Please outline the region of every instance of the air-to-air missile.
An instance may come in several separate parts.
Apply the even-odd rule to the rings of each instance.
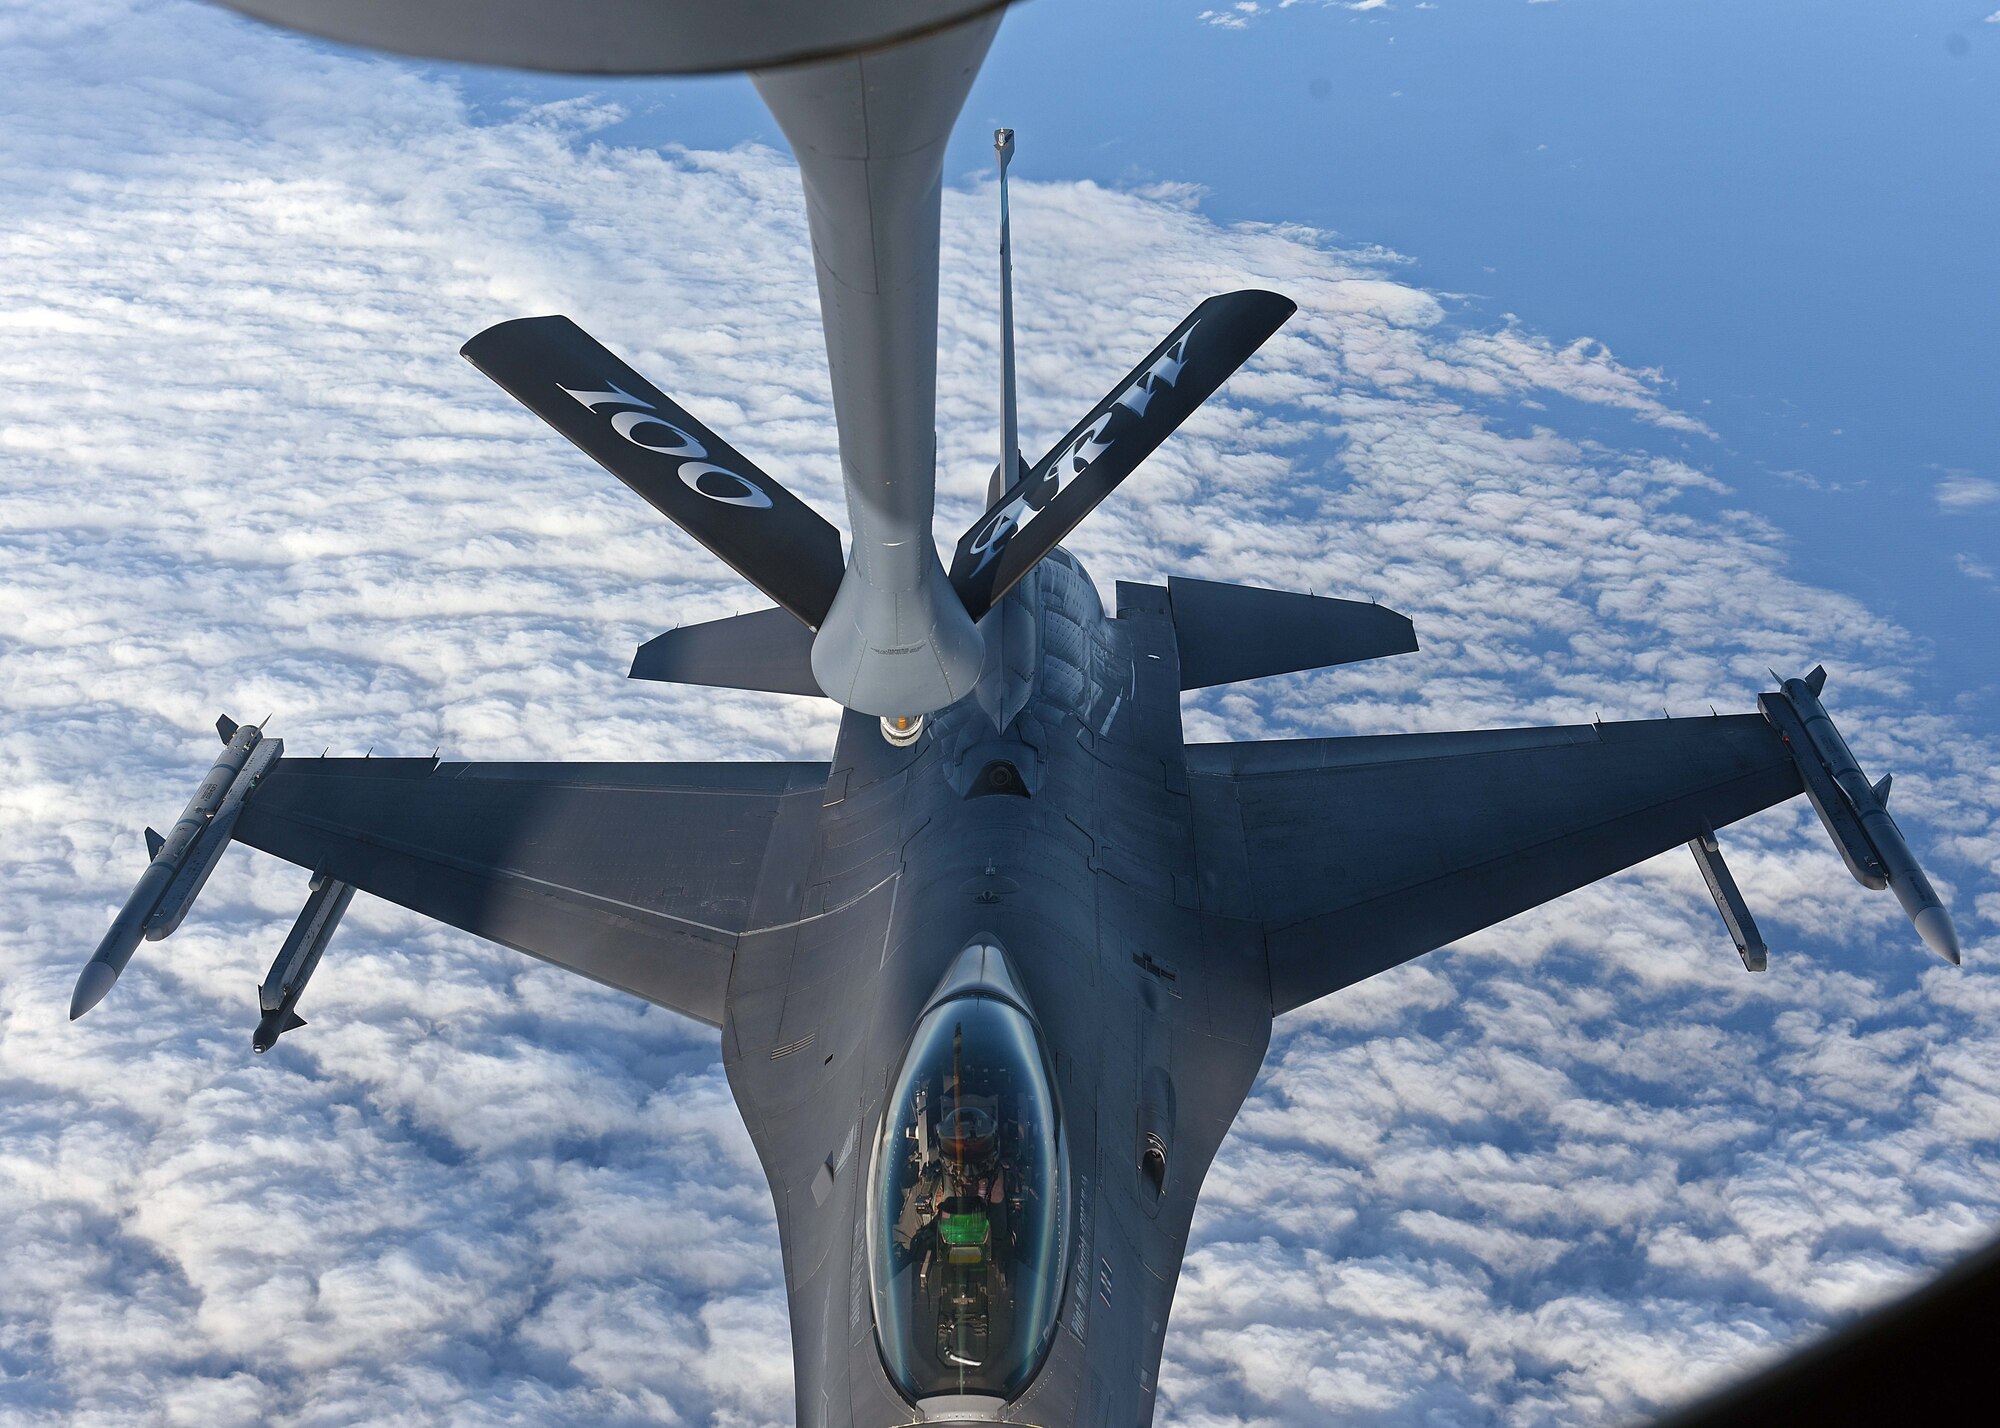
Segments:
[[[74,1021],[101,1001],[127,966],[141,939],[162,940],[178,927],[228,845],[245,796],[282,753],[283,740],[266,740],[256,725],[237,725],[225,716],[217,721],[217,731],[226,746],[165,838],[147,830],[152,860],[77,980],[69,1015]]]
[[[311,892],[292,929],[260,987],[259,998],[262,1017],[253,1035],[253,1050],[259,1055],[269,1050],[283,1033],[306,1025],[295,1009],[353,895],[354,886],[321,875],[314,878]]]
[[[1819,699],[1827,678],[1824,666],[1817,666],[1803,679],[1780,680],[1780,693],[1760,695],[1760,708],[1789,744],[1809,798],[1853,876],[1866,887],[1889,887],[1927,946],[1955,966],[1961,962],[1961,946],[1953,922],[1886,808],[1891,778],[1870,784]]]

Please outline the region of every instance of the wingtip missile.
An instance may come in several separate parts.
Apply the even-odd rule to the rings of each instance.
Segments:
[[[119,978],[119,970],[105,962],[93,960],[84,967],[76,983],[69,1011],[69,1020],[73,1022],[96,1006],[104,997]]]
[[[282,754],[282,740],[264,740],[260,726],[238,725],[225,716],[218,720],[218,733],[225,733],[226,745],[167,836],[146,829],[150,861],[77,980],[69,1015],[73,1022],[98,1004],[120,977],[142,939],[159,940],[171,934],[194,901],[229,842],[237,811],[260,776]]]
[[[1934,905],[1922,909],[1913,919],[1917,931],[1926,945],[1953,966],[1962,966],[1962,949],[1957,932],[1947,910],[1942,905]]]
[[[1961,965],[1962,949],[1952,919],[1885,805],[1892,779],[1870,784],[1818,697],[1826,682],[1824,666],[1817,666],[1803,679],[1783,680],[1775,705],[1767,695],[1759,704],[1785,737],[1807,789],[1826,826],[1858,880],[1871,887],[1888,886],[1926,946],[1953,965]]]

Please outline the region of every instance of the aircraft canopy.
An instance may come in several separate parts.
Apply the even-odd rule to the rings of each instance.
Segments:
[[[870,1274],[881,1355],[892,1381],[912,1401],[940,1393],[1016,1396],[1040,1365],[1055,1326],[1063,1266],[1063,1153],[1046,1058],[1036,1027],[1020,1009],[994,996],[974,992],[938,1003],[920,1020],[888,1104],[869,1186]]]

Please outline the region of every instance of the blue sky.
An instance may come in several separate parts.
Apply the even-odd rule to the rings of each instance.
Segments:
[[[1008,18],[952,159],[941,332],[942,530],[973,517],[995,426],[989,124],[1021,130],[1016,230],[1026,435],[1051,439],[1201,295],[1255,282],[1293,294],[1300,316],[1074,540],[1099,582],[1179,572],[1382,598],[1416,618],[1422,654],[1191,700],[1190,735],[1211,738],[1557,722],[1748,707],[1766,674],[1828,661],[1830,703],[1955,905],[1968,965],[1931,960],[1887,899],[1854,887],[1804,808],[1777,809],[1724,835],[1774,952],[1765,978],[1742,974],[1684,854],[1663,859],[1289,1017],[1206,1193],[1161,1375],[1164,1421],[1198,1424],[1617,1422],[1675,1400],[1894,1289],[2000,1226],[2000,1002],[1988,964],[2000,915],[2000,753],[1990,657],[1996,540],[1991,244],[1999,21],[1927,7],[1585,3],[1283,8],[1219,28],[1193,7],[1037,4]],[[463,337],[502,317],[566,310],[836,518],[838,477],[796,178],[740,81],[570,86],[359,59],[182,3],[29,2],[0,28],[0,801],[0,1423],[788,1422],[790,1372],[771,1208],[706,1031],[361,898],[303,1007],[312,1027],[251,1058],[252,990],[304,893],[304,875],[238,849],[191,918],[81,1024],[62,1019],[74,972],[209,756],[213,715],[262,716],[299,751],[447,752],[474,759],[823,757],[832,724],[814,702],[630,686],[629,650],[660,628],[749,607],[755,597],[456,359]]]
[[[1140,0],[1074,5],[1035,0],[1014,10],[966,109],[947,172],[985,172],[987,131],[1003,123],[1021,132],[1020,172],[1122,185],[1196,184],[1217,221],[1300,223],[1404,254],[1410,279],[1454,296],[1474,320],[1512,314],[1544,332],[1595,337],[1628,363],[1667,372],[1680,405],[1717,425],[1718,439],[1696,453],[1741,503],[1786,529],[1795,566],[1816,581],[1854,592],[1923,641],[1947,676],[1927,692],[1976,699],[1987,719],[2000,719],[1999,466],[1995,465],[2000,275],[2000,28],[1977,3],[1784,0],[1749,6],[1717,0],[1461,0],[1376,6],[1311,0],[1192,10]],[[631,111],[615,138],[696,146],[783,141],[744,80],[710,78],[597,85]],[[486,102],[574,93],[571,80],[472,73],[467,93]]]

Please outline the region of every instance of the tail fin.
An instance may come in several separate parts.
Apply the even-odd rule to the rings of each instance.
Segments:
[[[837,528],[710,431],[566,317],[548,316],[503,322],[473,337],[460,349],[463,356],[804,624],[817,631],[829,610],[845,569]]]
[[[979,619],[1158,446],[1297,310],[1293,301],[1271,291],[1243,290],[1205,300],[1023,478],[1002,495],[958,543],[948,576],[973,619]]]
[[[1182,690],[1193,689],[1414,652],[1419,648],[1411,619],[1380,605],[1177,577],[1167,580],[1178,651]]]

